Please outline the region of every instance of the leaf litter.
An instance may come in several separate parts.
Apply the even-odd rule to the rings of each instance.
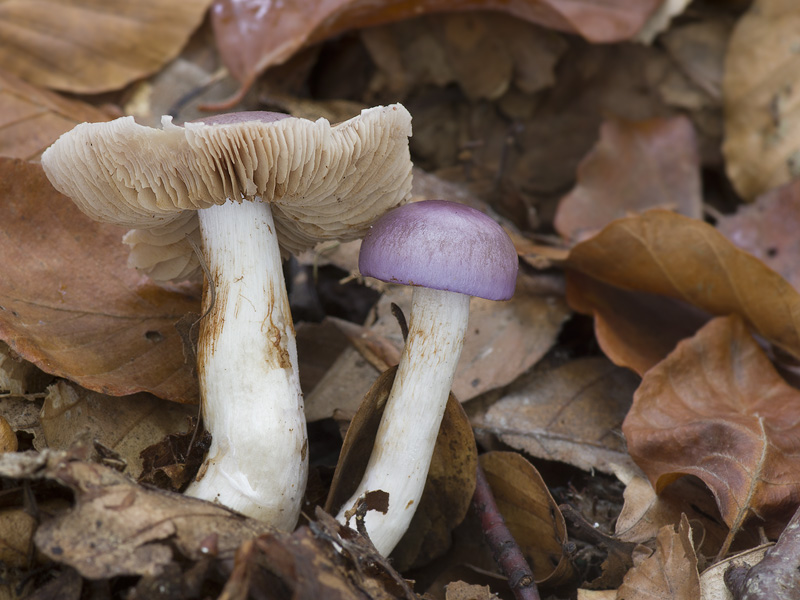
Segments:
[[[575,14],[571,2],[544,0],[488,13],[489,1],[443,6],[421,2],[423,16],[410,17],[399,4],[385,3],[360,13],[356,2],[309,2],[302,5],[308,18],[286,25],[300,5],[220,2],[207,23],[197,26],[208,2],[197,2],[167,23],[145,26],[130,39],[131,10],[89,41],[102,46],[108,65],[78,58],[68,25],[49,15],[44,40],[25,37],[16,19],[41,8],[8,1],[1,9],[14,15],[0,32],[0,54],[18,33],[27,46],[43,52],[63,30],[66,49],[55,61],[19,71],[19,55],[6,63],[0,87],[0,204],[0,340],[0,429],[3,490],[0,523],[7,596],[152,598],[168,592],[170,598],[349,597],[467,597],[510,592],[470,504],[476,458],[482,462],[498,505],[547,598],[747,597],[747,581],[776,585],[794,566],[796,537],[787,523],[800,502],[794,431],[798,357],[795,177],[793,4],[778,0],[638,3],[617,0],[610,12],[596,3]],[[320,508],[368,454],[377,413],[373,404],[403,344],[391,303],[407,306],[406,290],[359,279],[356,267],[358,243],[317,249],[287,267],[308,413],[312,470],[301,527],[281,534],[217,507],[175,494],[192,477],[208,441],[192,418],[197,409],[167,402],[196,400],[196,382],[174,324],[197,308],[197,287],[152,288],[128,268],[120,231],[88,222],[51,189],[35,161],[41,150],[75,123],[130,113],[149,123],[166,109],[186,118],[198,116],[198,102],[223,98],[240,110],[270,108],[336,120],[365,106],[402,100],[414,115],[415,198],[451,198],[489,213],[508,230],[523,261],[515,300],[501,304],[472,303],[471,331],[456,380],[444,427],[426,504],[390,563]],[[65,97],[42,85],[62,90],[109,90],[102,96]],[[150,43],[165,26],[177,34],[169,43]],[[115,39],[132,41],[124,61]],[[65,73],[61,58],[85,68]],[[778,541],[763,559],[765,539]],[[45,399],[48,384],[62,396]]]

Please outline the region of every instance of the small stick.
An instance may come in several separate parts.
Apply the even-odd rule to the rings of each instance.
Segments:
[[[508,528],[498,508],[484,472],[479,463],[477,470],[477,480],[475,492],[472,501],[472,507],[480,517],[482,529],[492,552],[494,558],[503,575],[507,577],[512,592],[517,600],[540,600],[540,596],[530,567]]]

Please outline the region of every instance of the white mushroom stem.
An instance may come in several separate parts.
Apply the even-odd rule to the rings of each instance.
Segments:
[[[302,396],[299,383],[295,337],[270,205],[257,199],[253,202],[228,202],[198,211],[205,258],[217,295],[208,315],[202,320],[198,348],[198,367],[204,424],[212,436],[212,444],[197,480],[186,490],[189,495],[219,503],[249,516],[263,520],[280,529],[292,530],[297,522],[307,477],[307,440]],[[203,310],[207,310],[212,300],[208,282],[204,294]]]
[[[408,336],[378,431],[368,466],[356,492],[343,506],[337,517],[340,522],[347,523],[346,514],[366,492],[382,490],[389,494],[389,506],[386,514],[371,510],[365,516],[366,531],[378,551],[387,557],[406,531],[417,508],[423,491],[438,433],[462,349],[468,321],[470,297],[459,293],[416,287],[413,293]]]

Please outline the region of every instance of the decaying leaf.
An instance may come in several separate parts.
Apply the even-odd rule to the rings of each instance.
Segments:
[[[800,330],[796,325],[800,320],[800,294],[786,281],[756,258],[737,248],[720,233],[704,222],[661,210],[652,210],[640,216],[621,219],[613,222],[595,236],[574,246],[567,260],[568,266],[605,283],[626,289],[658,294],[682,300],[710,313],[720,315],[739,314],[758,335],[795,356],[800,358]]]
[[[18,396],[29,393],[41,391],[51,378],[45,374],[31,363],[22,359],[11,350],[5,342],[0,341],[0,394],[5,393]]]
[[[168,434],[186,432],[190,425],[190,419],[197,414],[197,407],[170,403],[151,395],[143,393],[115,398],[73,386],[66,382],[61,381],[49,387],[41,412],[41,422],[48,447],[57,450],[65,450],[71,446],[77,435],[88,432],[93,439],[118,453],[127,464],[127,473],[133,478],[137,478],[143,469],[140,454],[145,448],[160,441]]]
[[[0,476],[18,479],[50,479],[68,487],[75,493],[75,505],[72,510],[42,523],[36,532],[35,541],[38,548],[52,560],[72,566],[88,579],[100,579],[120,575],[155,575],[180,555],[190,560],[198,560],[209,554],[209,547],[213,546],[216,558],[231,558],[241,542],[271,530],[266,524],[241,516],[221,506],[172,493],[140,487],[126,476],[107,466],[82,460],[88,455],[83,447],[77,450],[6,454],[0,458]]]
[[[800,70],[800,56],[795,49],[796,33],[800,24],[800,5],[790,0],[756,0],[746,15],[739,20],[730,39],[725,65],[723,92],[725,107],[725,141],[723,145],[727,173],[740,195],[749,200],[800,175],[800,114],[797,109],[800,90],[794,83]]]
[[[734,566],[725,572],[724,579],[736,600],[761,600],[767,598],[771,600],[794,600],[800,590],[800,509],[798,509],[774,545],[768,549],[760,562],[750,567],[742,566]]]
[[[515,540],[531,566],[537,583],[557,587],[568,582],[574,574],[573,566],[563,549],[567,541],[567,531],[564,519],[539,472],[521,454],[514,452],[490,452],[480,456],[480,461],[500,512]]]
[[[365,598],[380,600],[419,600],[409,583],[400,576],[387,559],[378,554],[369,542],[355,531],[340,524],[321,509],[317,509],[314,521],[292,533],[273,532],[244,543],[237,553],[231,575],[219,600],[245,600],[268,591],[268,598],[276,600],[315,600],[326,599],[355,600]]]
[[[424,564],[444,553],[450,547],[452,530],[463,520],[467,512],[475,485],[475,471],[477,463],[477,451],[469,420],[455,397],[450,395],[439,432],[424,491],[408,530],[392,553],[394,564],[401,570],[415,564]],[[370,456],[381,417],[393,383],[396,367],[383,373],[369,390],[348,429],[326,503],[326,510],[334,514],[355,490],[362,477]]]
[[[451,83],[458,83],[466,96],[472,99],[497,99],[513,87],[530,94],[551,86],[555,80],[554,67],[567,46],[562,37],[551,31],[501,13],[481,13],[467,12],[458,14],[431,15],[421,18],[362,30],[361,36],[372,60],[378,68],[370,83],[370,92],[380,98],[403,98],[411,91],[428,84],[444,87]]]
[[[15,452],[18,448],[18,441],[14,430],[4,416],[0,415],[0,454],[8,452]]]
[[[700,585],[695,552],[692,539],[691,530],[688,520],[684,514],[676,531],[673,526],[665,526],[659,531],[655,552],[632,569],[625,577],[623,584],[617,592],[616,600],[673,600],[677,598],[684,600],[701,600]]]
[[[555,217],[554,226],[563,237],[574,241],[584,239],[604,227],[614,219],[653,208],[669,209],[692,218],[702,218],[702,200],[698,150],[694,130],[688,118],[679,116],[669,119],[654,119],[636,122],[628,121],[605,121],[601,127],[599,142],[578,166],[578,184],[561,202]]]
[[[693,477],[683,477],[670,484],[657,495],[648,480],[636,475],[625,480],[624,504],[615,525],[615,536],[624,541],[640,544],[646,544],[654,540],[662,527],[680,522],[681,514],[686,514],[692,526],[697,553],[710,560],[718,553],[726,538],[728,529],[721,517],[712,495],[701,481]],[[745,529],[736,541],[743,543],[744,548],[758,543],[758,536]]]
[[[645,374],[623,427],[630,454],[648,476],[657,492],[682,475],[695,475],[712,490],[724,520],[735,535],[747,517],[756,516],[768,527],[775,525],[776,518],[781,527],[800,502],[800,463],[796,459],[800,446],[800,392],[783,381],[739,318],[732,316],[713,319],[693,337],[680,343],[666,359]]]
[[[39,0],[4,0],[0,5],[0,64],[9,71],[37,85],[78,93],[96,93],[118,89],[130,82],[152,73],[176,56],[191,34],[200,23],[212,0],[189,0],[176,4],[167,0],[131,4],[122,0],[113,0],[103,3],[101,11],[92,0],[67,0],[56,3]]]
[[[49,373],[70,379],[89,389],[117,395],[146,391],[167,399],[184,402],[197,401],[197,383],[183,357],[181,340],[173,324],[188,312],[199,312],[199,298],[185,291],[171,290],[156,286],[127,266],[127,250],[120,240],[125,230],[92,221],[83,215],[70,200],[53,190],[40,166],[0,157],[0,254],[4,256],[3,276],[0,280],[0,335],[17,354]]]
[[[566,298],[570,307],[577,312],[594,316],[594,329],[597,340],[605,355],[616,365],[629,368],[641,375],[668,355],[679,341],[694,334],[710,317],[707,313],[682,301],[641,291],[632,291],[609,285],[582,273],[569,270],[567,274]]]
[[[109,115],[93,106],[76,100],[70,99],[31,84],[3,70],[0,70],[0,156],[4,156],[26,160],[38,159],[42,152],[62,134],[83,122],[98,122],[110,120]],[[0,14],[4,4],[0,3]]]
[[[554,369],[524,377],[510,386],[507,392],[482,415],[473,415],[472,420],[477,432],[496,436],[504,443],[537,457],[564,462],[586,470],[596,469],[612,473],[615,465],[630,464],[620,432],[620,426],[629,408],[638,379],[635,375],[612,364],[604,358],[587,358],[573,361]]]
[[[771,543],[757,546],[720,561],[703,571],[700,577],[701,593],[702,600],[734,600],[724,581],[724,573],[731,567],[757,564],[763,557],[767,549],[771,547]]]
[[[800,290],[800,262],[796,259],[800,254],[800,238],[796,235],[800,227],[800,181],[794,181],[760,195],[753,204],[740,207],[735,214],[723,216],[717,224],[717,229],[738,247],[756,257],[785,278],[795,289]]]
[[[594,42],[610,42],[632,38],[658,6],[662,0],[644,0],[631,4],[621,0],[612,0],[603,4],[576,3],[572,0],[545,0],[502,2],[487,0],[464,0],[454,1],[420,0],[409,2],[394,0],[370,6],[354,0],[305,0],[279,4],[263,0],[244,3],[233,0],[219,0],[212,15],[217,42],[223,61],[246,90],[259,74],[271,66],[285,61],[303,46],[326,39],[344,31],[387,23],[431,12],[475,10],[500,10],[516,17],[566,32],[577,33]]]

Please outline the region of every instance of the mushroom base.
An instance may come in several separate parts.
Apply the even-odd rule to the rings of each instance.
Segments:
[[[372,510],[366,514],[365,523],[370,539],[381,554],[388,555],[405,533],[419,504],[427,477],[433,451],[463,345],[468,321],[470,296],[459,293],[416,287],[413,294],[408,336],[364,476],[355,493],[343,506],[336,519],[346,524],[345,512],[353,507],[359,498],[369,491],[382,490],[389,493],[389,507],[386,515]]]
[[[298,376],[295,337],[270,205],[259,201],[229,202],[199,211],[204,256],[211,276],[204,291],[203,308],[210,312],[202,319],[198,349],[198,367],[204,423],[212,436],[212,443],[198,480],[190,485],[186,493],[199,498],[218,502],[248,516],[263,520],[280,529],[292,530],[297,522],[307,477],[307,439],[302,397]]]

